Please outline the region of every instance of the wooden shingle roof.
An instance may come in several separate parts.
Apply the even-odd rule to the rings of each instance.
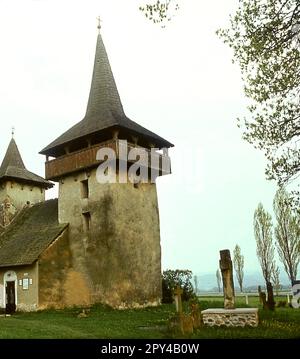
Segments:
[[[92,80],[88,103],[86,113],[84,119],[68,130],[42,150],[41,154],[56,156],[57,149],[62,146],[89,135],[112,128],[118,128],[123,129],[135,135],[145,138],[159,148],[166,147],[173,147],[171,143],[154,133],[136,123],[128,118],[125,114],[110,65],[104,44],[100,33],[97,39],[97,43]]]
[[[1,235],[0,238],[0,267],[16,266],[21,265],[29,265],[38,259],[38,258],[59,235],[67,228],[68,224],[58,224],[58,200],[56,199],[51,200],[39,203],[31,207],[25,208],[22,211]]]
[[[37,175],[27,170],[25,166],[14,138],[12,138],[10,142],[3,160],[0,169],[0,181],[11,179],[18,181],[31,183],[38,187],[49,188],[53,187],[52,183]]]

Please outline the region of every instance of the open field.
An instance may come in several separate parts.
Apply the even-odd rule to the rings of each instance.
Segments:
[[[82,310],[76,308],[56,311],[52,310],[33,313],[18,313],[10,317],[0,317],[0,338],[71,338],[99,338],[121,338],[146,338],[150,339],[173,338],[166,328],[168,319],[174,314],[174,305],[162,305],[161,307],[138,310],[130,310],[118,311],[102,306],[93,306],[87,318],[77,318],[78,313]],[[204,327],[199,330],[190,337],[194,339],[201,338],[300,338],[300,309],[284,308],[276,308],[275,313],[260,310],[260,324],[258,328],[210,328]],[[200,297],[201,309],[216,307],[222,307],[223,301],[222,297]],[[259,306],[258,297],[249,297],[249,306]],[[237,306],[245,308],[245,297],[237,298]]]

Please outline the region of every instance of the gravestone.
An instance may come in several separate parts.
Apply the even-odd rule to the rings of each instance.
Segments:
[[[261,290],[261,286],[258,286],[258,288],[259,300],[263,307],[263,309],[267,309],[267,304],[266,293]]]
[[[261,286],[258,286],[258,291],[260,303],[263,305],[263,309],[265,309],[274,310],[275,306],[275,304],[273,292],[273,287],[271,283],[269,281],[267,284],[267,294],[261,290]]]
[[[180,288],[182,287],[177,286],[174,292],[175,303],[176,307],[176,312],[180,314],[182,314],[182,301],[181,296],[183,292],[184,291]]]
[[[173,293],[174,293],[174,297],[176,308],[176,314],[175,316],[170,318],[169,320],[169,324],[168,326],[170,331],[174,333],[187,334],[192,334],[194,329],[194,321],[192,316],[188,314],[183,313],[182,303],[182,299],[181,296],[183,292],[182,288],[179,286],[177,286]]]
[[[235,297],[233,277],[232,263],[230,254],[230,250],[222,250],[220,253],[220,259],[219,263],[222,275],[224,296],[224,309],[218,308],[211,309],[207,309],[201,312],[203,324],[209,326],[213,326],[240,327],[247,327],[245,326],[256,327],[258,324],[258,308],[235,308]]]
[[[193,325],[194,329],[199,329],[202,325],[201,313],[199,309],[199,304],[197,303],[191,303],[190,307],[192,320],[193,320]]]
[[[231,258],[229,250],[223,250],[221,251],[220,252],[220,261],[219,261],[221,273],[222,273],[223,288],[224,296],[224,308],[227,309],[234,309],[235,307],[235,296],[233,278],[233,270]]]

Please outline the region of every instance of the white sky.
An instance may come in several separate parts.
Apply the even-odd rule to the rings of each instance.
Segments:
[[[67,129],[83,118],[88,97],[97,35],[96,18],[99,14],[102,19],[102,34],[126,114],[133,120],[166,138],[176,146],[171,152],[173,175],[159,179],[158,190],[161,221],[161,235],[163,259],[163,268],[188,268],[197,273],[215,273],[218,266],[219,249],[233,249],[236,243],[240,245],[245,256],[246,272],[258,269],[253,232],[253,213],[260,200],[271,210],[275,185],[265,180],[264,172],[265,162],[263,155],[241,139],[241,133],[236,124],[236,117],[245,114],[245,102],[239,68],[231,63],[231,52],[214,33],[217,29],[228,24],[228,16],[237,6],[239,0],[183,0],[181,9],[165,30],[146,20],[137,7],[144,0],[87,0],[83,1],[51,0],[0,0],[0,116],[1,124],[0,159],[4,154],[9,141],[12,125],[16,128],[16,140],[28,170],[44,175],[44,158],[37,153]]]

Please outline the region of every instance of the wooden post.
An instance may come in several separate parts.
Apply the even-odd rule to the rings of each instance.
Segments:
[[[260,303],[262,304],[261,294],[262,290],[261,292],[261,287],[259,284],[258,288],[258,292],[259,298]]]
[[[249,301],[247,293],[245,296],[246,304],[247,305],[249,305]]]

